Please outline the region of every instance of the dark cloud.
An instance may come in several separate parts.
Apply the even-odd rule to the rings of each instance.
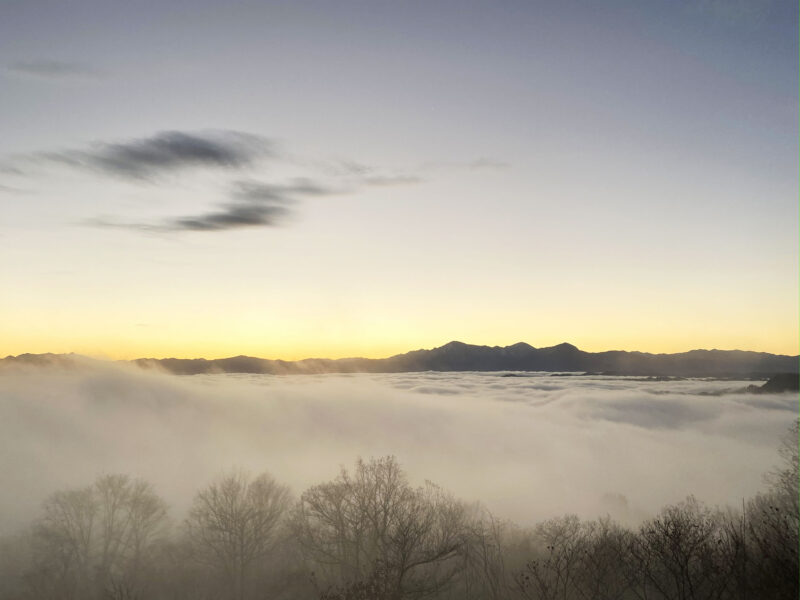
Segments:
[[[233,201],[223,204],[214,210],[196,215],[168,219],[158,223],[141,223],[127,224],[95,219],[84,223],[95,227],[128,228],[153,233],[179,231],[219,231],[251,227],[277,226],[291,211],[290,207],[300,199],[306,197],[333,194],[335,190],[320,185],[308,179],[298,179],[289,184],[270,184],[254,181],[238,181],[232,187],[230,194]]]
[[[95,68],[83,63],[43,59],[38,60],[20,61],[12,63],[7,67],[8,71],[15,74],[36,77],[46,79],[97,79],[101,77],[103,73]]]
[[[154,234],[182,231],[219,231],[251,227],[277,226],[281,219],[290,213],[289,207],[266,204],[260,205],[255,203],[237,202],[221,205],[215,210],[196,215],[167,219],[159,222],[149,223],[127,223],[100,218],[86,220],[82,224],[87,226],[110,229],[125,229]]]
[[[233,131],[214,131],[198,133],[188,133],[177,131],[163,131],[149,137],[114,143],[98,143],[88,149],[78,149],[55,152],[41,152],[29,158],[36,160],[96,171],[109,175],[138,180],[146,180],[158,175],[193,167],[211,167],[235,169],[249,165],[259,158],[271,154],[271,144],[264,138],[256,135]]]
[[[54,151],[43,151],[18,155],[0,164],[0,173],[30,177],[37,168],[58,167],[116,177],[127,181],[161,184],[165,183],[163,176],[191,169],[206,168],[238,170],[255,165],[262,158],[292,162],[290,155],[275,152],[273,143],[262,136],[230,130],[211,130],[199,132],[162,131],[148,137],[112,142],[98,142],[83,147]],[[307,171],[336,183],[335,189],[308,178],[298,178],[282,185],[251,180],[238,180],[230,184],[226,202],[222,202],[209,211],[174,217],[153,222],[124,222],[113,217],[84,220],[82,224],[94,227],[131,229],[147,233],[161,233],[179,231],[220,231],[248,227],[277,226],[291,211],[292,205],[302,198],[355,191],[368,186],[396,186],[420,183],[424,180],[414,173],[384,169],[351,161],[341,161],[334,163],[299,163]],[[12,187],[2,185],[0,192],[12,192]]]
[[[234,185],[231,195],[236,201],[224,205],[218,210],[196,216],[177,218],[163,224],[161,228],[166,230],[215,231],[258,226],[275,226],[290,212],[289,206],[303,197],[330,194],[334,191],[306,179],[298,179],[291,183],[282,185],[269,184],[253,181],[239,181]]]
[[[272,226],[277,224],[277,220],[289,213],[287,207],[266,204],[248,203],[225,204],[220,210],[193,217],[179,218],[165,224],[164,229],[171,230],[215,231],[256,226]]]

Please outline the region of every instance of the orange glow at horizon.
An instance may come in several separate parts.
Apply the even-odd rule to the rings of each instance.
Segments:
[[[516,337],[500,336],[496,338],[476,337],[467,335],[433,336],[427,335],[414,340],[407,339],[396,341],[361,340],[346,342],[339,340],[329,340],[314,342],[237,343],[233,340],[226,340],[216,343],[211,340],[200,341],[186,340],[170,343],[149,343],[143,340],[126,342],[98,339],[87,340],[29,339],[24,340],[5,337],[0,352],[0,358],[8,355],[53,353],[58,354],[74,353],[102,359],[117,360],[130,360],[140,358],[194,358],[217,359],[241,355],[293,361],[311,358],[333,359],[359,357],[373,359],[385,358],[415,350],[439,347],[451,341],[459,341],[467,344],[489,346],[508,346],[522,341],[538,348],[554,346],[563,342],[570,343],[587,352],[600,352],[613,350],[634,351],[656,354],[679,353],[697,349],[742,350],[794,356],[799,354],[796,341],[788,340],[783,344],[767,344],[766,340],[743,336],[717,340],[699,339],[695,342],[679,339],[650,339],[620,336],[603,340],[595,336],[567,337],[521,335]]]
[[[798,355],[798,316],[793,297],[738,295],[736,302],[720,303],[727,290],[701,298],[688,292],[674,293],[672,298],[660,297],[657,289],[649,297],[640,292],[635,304],[626,298],[627,291],[602,289],[598,286],[594,294],[573,292],[548,296],[520,287],[515,294],[481,295],[479,289],[469,295],[469,302],[454,303],[451,296],[437,289],[411,297],[389,294],[344,298],[338,303],[285,294],[270,304],[239,300],[228,310],[212,308],[226,306],[227,297],[210,297],[203,304],[185,304],[179,296],[144,310],[132,300],[105,305],[74,302],[70,307],[40,295],[38,306],[0,307],[5,319],[0,324],[0,356],[34,353],[74,353],[114,359],[157,358],[220,358],[242,355],[271,359],[340,358],[351,357],[382,358],[415,350],[435,348],[453,340],[475,345],[506,346],[523,341],[537,348],[568,342],[587,352],[621,350],[672,354],[697,349],[745,350],[791,355]]]

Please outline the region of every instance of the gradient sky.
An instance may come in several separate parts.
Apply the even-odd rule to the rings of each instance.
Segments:
[[[69,351],[116,358],[247,354],[275,358],[382,356],[450,341],[504,345],[523,340],[540,347],[568,341],[586,350],[629,349],[667,353],[698,348],[746,349],[793,354],[798,353],[798,3],[760,0],[553,2],[518,1],[54,2],[4,0],[0,5],[0,252],[0,354]]]

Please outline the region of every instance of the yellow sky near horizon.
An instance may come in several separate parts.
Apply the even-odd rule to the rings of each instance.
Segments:
[[[110,319],[95,319],[95,327],[78,332],[80,321],[37,318],[33,315],[4,323],[0,328],[0,352],[2,356],[26,353],[74,353],[109,359],[160,358],[219,358],[241,355],[287,360],[354,357],[381,358],[422,348],[433,348],[454,340],[476,345],[503,346],[525,341],[535,347],[549,347],[567,341],[586,351],[624,350],[657,353],[674,353],[697,349],[747,350],[792,355],[798,355],[797,328],[787,330],[779,318],[766,318],[753,328],[733,328],[721,320],[707,320],[708,315],[699,310],[692,318],[665,317],[646,328],[643,318],[624,314],[576,317],[566,326],[567,317],[538,318],[512,313],[482,321],[457,314],[435,318],[379,318],[375,315],[340,319],[311,314],[305,322],[289,321],[259,325],[245,315],[239,319],[228,318],[200,326],[190,318],[171,317],[145,322],[120,324]],[[601,319],[603,324],[590,327],[593,318]]]

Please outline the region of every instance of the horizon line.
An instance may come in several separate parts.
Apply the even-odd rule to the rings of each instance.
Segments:
[[[429,348],[416,348],[385,356],[374,357],[351,355],[334,358],[322,356],[310,356],[295,359],[273,358],[268,358],[246,354],[229,355],[210,358],[199,356],[188,357],[168,356],[141,356],[134,358],[112,358],[106,355],[96,355],[73,351],[61,352],[25,352],[5,355],[0,360],[25,356],[66,356],[73,355],[98,360],[102,360],[114,362],[134,362],[144,360],[197,360],[212,361],[239,358],[248,358],[267,361],[284,362],[290,363],[319,360],[337,361],[350,360],[384,360],[414,352],[435,350],[453,344],[461,344],[465,346],[504,349],[519,345],[525,345],[535,350],[542,350],[554,348],[561,346],[571,346],[581,352],[589,354],[600,354],[610,352],[617,352],[646,354],[654,356],[684,354],[692,352],[745,352],[759,354],[766,354],[800,359],[800,354],[784,354],[759,350],[747,350],[739,348],[726,349],[720,348],[696,348],[675,352],[655,352],[638,350],[612,349],[593,351],[584,350],[569,342],[562,342],[553,345],[537,347],[523,341],[516,342],[505,346],[482,344],[474,344],[457,340],[452,340],[443,344]]]

